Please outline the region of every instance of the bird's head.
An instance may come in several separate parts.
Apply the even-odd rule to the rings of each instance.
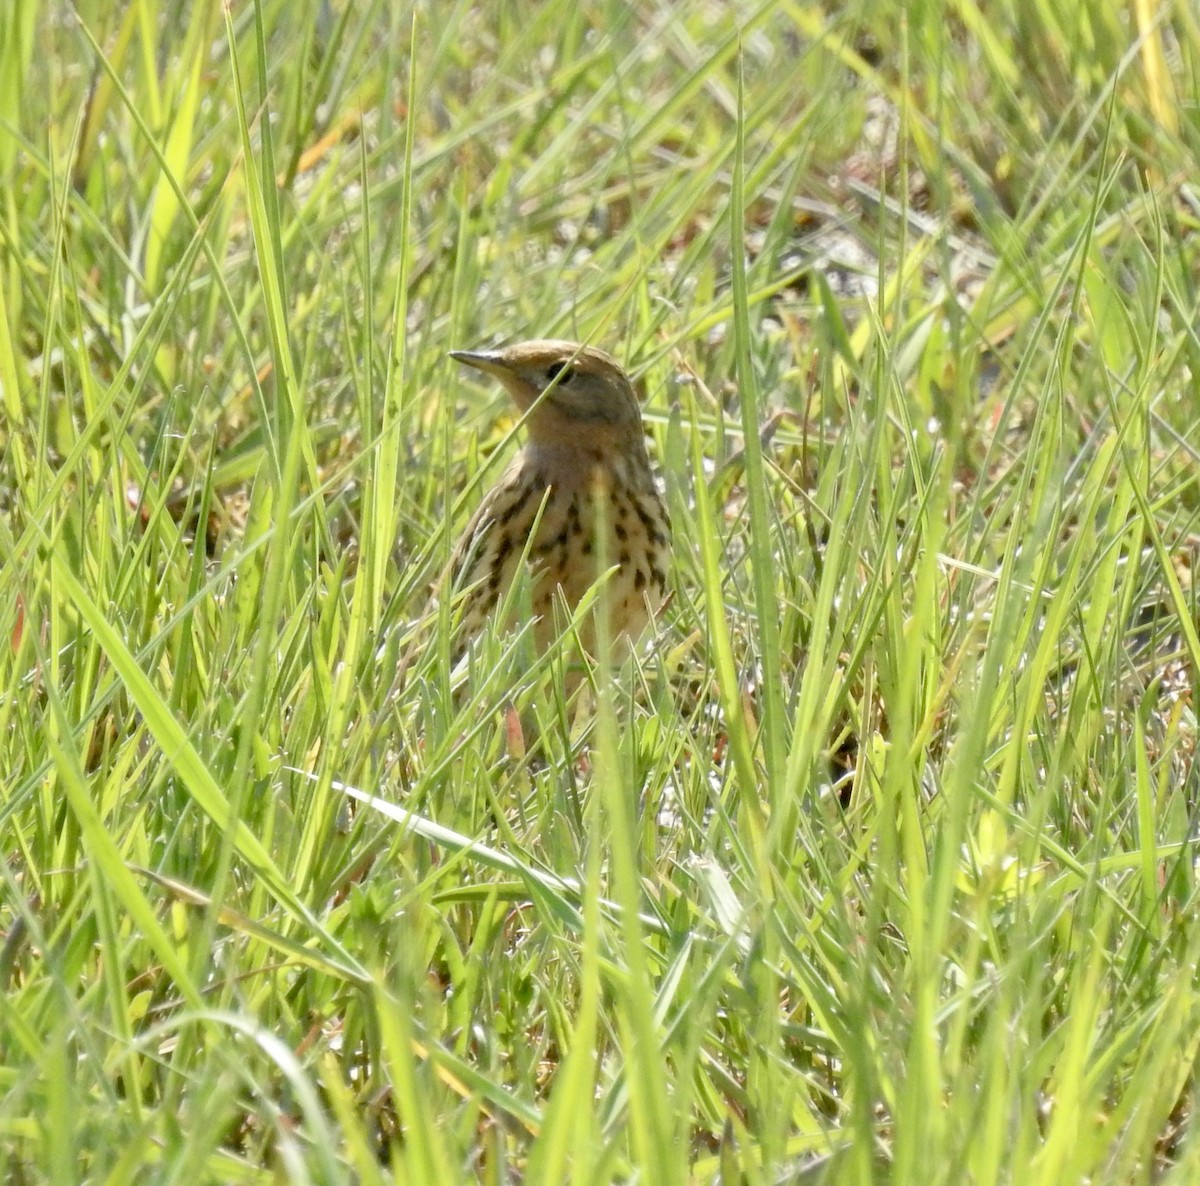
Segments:
[[[492,376],[502,384],[523,414],[529,412],[528,427],[531,441],[536,445],[594,447],[621,441],[633,434],[640,436],[641,416],[637,398],[625,372],[611,356],[596,348],[562,340],[532,340],[492,351],[450,351],[454,359]]]

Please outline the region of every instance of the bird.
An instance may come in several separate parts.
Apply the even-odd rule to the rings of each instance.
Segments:
[[[539,339],[490,350],[451,350],[451,358],[498,380],[525,419],[526,440],[504,473],[487,493],[454,546],[449,567],[451,588],[465,592],[455,652],[460,658],[510,588],[524,555],[529,563],[534,645],[540,654],[556,639],[553,606],[560,596],[571,611],[610,566],[614,569],[599,602],[608,607],[608,633],[614,658],[629,652],[665,599],[671,553],[671,523],[649,460],[639,402],[627,374],[614,358],[596,347],[565,340]],[[594,656],[595,622],[581,623],[581,642]]]

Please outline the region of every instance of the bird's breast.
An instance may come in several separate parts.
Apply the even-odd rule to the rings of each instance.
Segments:
[[[493,492],[478,517],[468,579],[459,584],[473,586],[463,625],[473,634],[510,587],[517,574],[522,555],[528,556],[532,612],[539,620],[534,634],[543,648],[555,635],[554,605],[561,598],[572,611],[604,572],[616,567],[601,596],[609,608],[611,637],[616,641],[637,638],[665,596],[670,550],[670,523],[647,464],[644,473],[582,457],[574,469],[519,463]]]

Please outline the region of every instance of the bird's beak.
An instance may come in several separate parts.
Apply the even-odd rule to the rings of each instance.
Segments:
[[[509,373],[509,368],[504,363],[501,351],[479,351],[451,350],[449,355],[457,361],[497,377],[502,377]]]

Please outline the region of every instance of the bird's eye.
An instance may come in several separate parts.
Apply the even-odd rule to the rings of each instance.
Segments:
[[[565,363],[561,362],[555,362],[550,365],[545,372],[547,380],[552,382],[556,380],[561,384],[569,383],[573,379],[575,371]]]

